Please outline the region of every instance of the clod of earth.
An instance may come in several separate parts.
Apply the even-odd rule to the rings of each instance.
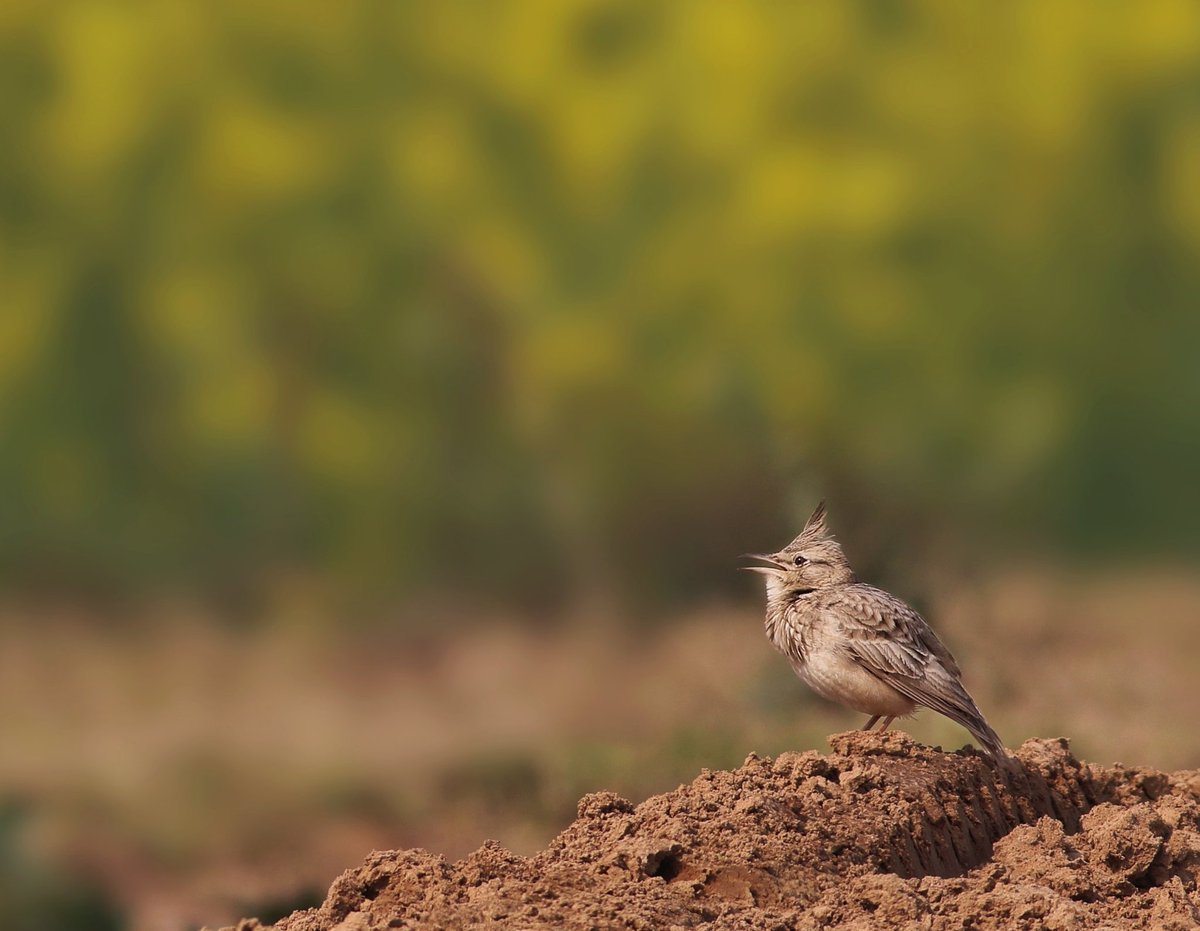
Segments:
[[[580,800],[577,819],[540,854],[520,858],[491,841],[456,864],[421,850],[377,852],[335,881],[323,905],[280,920],[276,931],[352,931],[389,928],[483,928],[504,924],[522,928],[670,928],[805,929],[887,927],[1001,929],[1143,928],[1170,931],[1200,928],[1200,770],[1172,774],[1085,765],[1072,756],[1065,740],[1027,740],[1010,770],[997,770],[974,752],[945,753],[918,745],[905,735],[850,733],[830,737],[833,754],[786,753],[771,761],[752,754],[737,771],[703,772],[693,782],[636,806],[612,793],[595,793]],[[249,918],[236,931],[256,931],[264,926]]]

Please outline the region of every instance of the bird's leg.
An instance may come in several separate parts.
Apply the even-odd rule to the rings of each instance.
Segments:
[[[875,715],[871,717],[861,729],[863,731],[869,731],[877,723],[881,716],[882,715]]]
[[[882,733],[888,730],[891,724],[895,720],[895,716],[890,716],[885,718],[883,725],[877,733]]]

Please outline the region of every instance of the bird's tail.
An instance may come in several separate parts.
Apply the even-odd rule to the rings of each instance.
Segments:
[[[973,720],[961,722],[982,746],[989,756],[998,762],[1008,759],[1008,754],[1001,739],[977,710]]]
[[[959,682],[953,681],[946,690],[951,694],[927,694],[921,702],[961,725],[971,733],[980,744],[989,757],[998,763],[1008,760],[1009,756],[1000,737],[988,723],[976,704]]]
[[[998,763],[1006,761],[1009,757],[1001,739],[988,723],[958,677],[957,667],[947,668],[940,663],[935,662],[926,667],[926,678],[919,680],[910,677],[894,676],[885,680],[894,688],[917,704],[927,707],[943,715],[967,729],[981,745],[989,757]]]

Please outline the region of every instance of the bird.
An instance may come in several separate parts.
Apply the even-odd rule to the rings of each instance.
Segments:
[[[920,707],[930,708],[966,728],[994,761],[1008,760],[1004,745],[963,685],[958,663],[920,614],[895,595],[857,580],[841,547],[827,528],[825,501],[820,502],[795,540],[776,553],[746,555],[761,564],[742,567],[766,577],[766,632],[773,645],[786,657],[796,674],[820,696],[870,716],[862,730],[868,731],[882,718],[881,734],[898,718],[911,715]]]

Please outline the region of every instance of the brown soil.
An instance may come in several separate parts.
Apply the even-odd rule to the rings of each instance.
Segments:
[[[1007,770],[998,770],[969,750],[951,754],[920,746],[904,734],[869,735],[855,732],[831,737],[832,755],[786,753],[773,760],[751,756],[734,772],[704,772],[691,783],[636,806],[612,793],[589,794],[579,802],[578,819],[539,854],[524,859],[490,842],[455,864],[421,850],[377,852],[335,881],[321,907],[291,915],[277,924],[278,931],[318,931],[396,928],[675,928],[800,929],[885,927],[943,929],[1200,928],[1200,771],[1172,773],[1083,765],[1070,754],[1065,740],[1028,740]],[[261,928],[257,920],[245,920],[238,931]]]

